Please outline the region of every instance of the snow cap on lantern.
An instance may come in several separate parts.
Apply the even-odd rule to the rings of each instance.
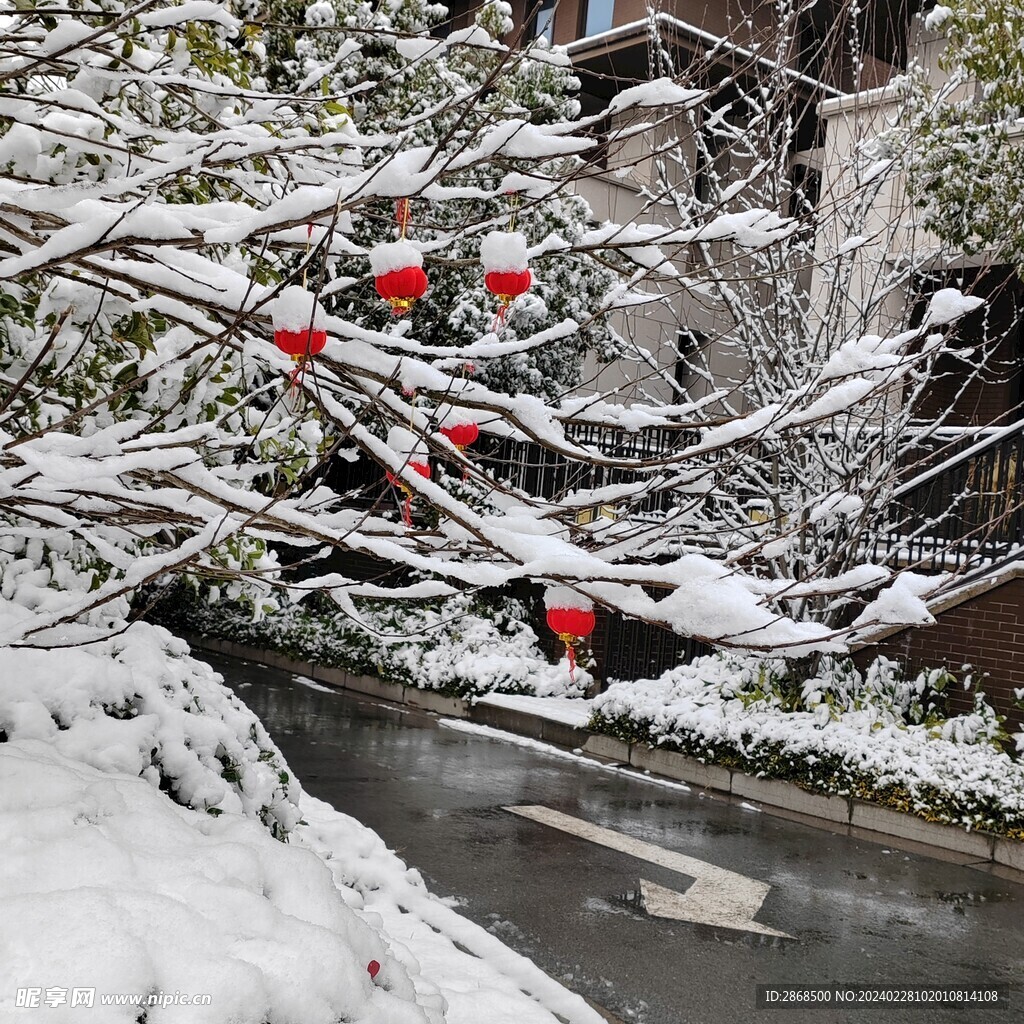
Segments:
[[[427,291],[428,280],[423,269],[423,257],[421,252],[409,242],[405,240],[379,244],[370,249],[369,256],[378,294],[392,304],[392,313],[397,314],[406,311]]]
[[[495,230],[486,235],[481,242],[480,256],[485,272],[510,273],[518,273],[528,269],[527,242],[524,233]]]
[[[532,284],[532,276],[528,266],[526,237],[519,232],[493,231],[484,237],[481,244],[481,260],[485,273],[485,287],[498,296],[503,306],[507,306],[513,299],[527,291]]]
[[[395,425],[389,431],[387,441],[388,446],[415,472],[424,477],[429,479],[431,475],[428,450],[423,440],[406,428]],[[389,482],[402,488],[407,489],[402,480],[394,473],[389,470],[387,476]]]
[[[593,612],[594,605],[591,598],[569,587],[552,586],[545,589],[544,598],[545,608],[550,611],[557,609],[568,609],[584,612]],[[592,628],[585,633],[575,635],[588,635]]]
[[[388,447],[403,459],[412,462],[427,462],[429,451],[424,441],[417,435],[405,427],[394,425],[388,432],[387,441]]]
[[[300,360],[308,354],[318,354],[326,344],[326,313],[313,294],[302,286],[294,285],[282,290],[274,300],[271,307],[275,343],[281,351],[289,355],[295,360]]]
[[[426,479],[430,479],[431,473],[427,448],[422,439],[406,428],[395,425],[389,431],[387,441],[388,445],[410,469]],[[390,484],[399,488],[405,495],[402,510],[403,521],[408,526],[412,526],[412,492],[408,485],[394,472],[386,470],[386,478]]]

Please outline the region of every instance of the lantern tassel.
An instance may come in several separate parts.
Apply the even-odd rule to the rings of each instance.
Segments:
[[[573,634],[565,633],[561,633],[558,638],[565,644],[569,666],[569,671],[570,679],[573,683],[575,680],[574,674],[576,665],[575,650],[574,645],[577,639]]]
[[[496,333],[505,325],[507,318],[507,312],[514,297],[510,295],[499,295],[498,297],[500,302],[492,328],[492,333]]]
[[[412,527],[412,493],[407,491],[407,495],[403,504],[402,515],[403,513],[403,523],[408,527]]]

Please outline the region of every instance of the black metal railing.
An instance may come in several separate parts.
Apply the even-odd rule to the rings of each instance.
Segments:
[[[888,523],[869,553],[874,560],[896,565],[911,565],[920,571],[971,570],[1003,564],[1018,552],[1024,557],[1024,422],[1007,427],[960,434],[925,450],[917,441],[907,440],[908,466],[914,464],[914,476],[895,490]],[[496,481],[543,499],[557,500],[573,492],[644,479],[644,474],[633,469],[599,466],[569,458],[534,442],[483,435],[474,447],[474,458]],[[663,628],[611,612],[601,674],[607,679],[651,678],[710,650],[707,646]],[[577,445],[593,447],[608,456],[633,460],[648,459],[687,447],[697,441],[694,432],[664,429],[632,432],[589,425],[567,429],[567,434]],[[355,507],[368,507],[388,497],[389,487],[379,466],[364,456],[352,462],[335,459],[326,482]],[[630,514],[667,509],[673,502],[672,491],[660,491],[630,502]]]
[[[472,456],[475,462],[497,482],[539,498],[555,501],[575,491],[641,481],[645,474],[632,469],[602,466],[576,460],[529,440],[515,440],[484,434],[474,445]],[[594,425],[580,425],[567,428],[566,435],[575,445],[592,447],[609,457],[627,460],[644,460],[694,444],[699,437],[695,432],[660,428],[633,432]],[[322,481],[342,496],[347,505],[368,509],[384,497],[388,488],[383,470],[371,459],[362,454],[357,460],[334,459]],[[672,503],[671,493],[661,490],[630,503],[630,511],[636,513],[668,509]]]
[[[875,543],[873,555],[892,563],[913,565],[921,571],[961,570],[1004,560],[1024,547],[1024,420],[999,430],[986,432],[988,436],[975,444],[957,443],[958,452],[897,488],[891,505],[889,529]]]
[[[665,628],[613,612],[608,614],[603,665],[599,666],[605,681],[647,679],[657,677],[667,670],[688,663],[699,656],[712,652],[708,645]]]

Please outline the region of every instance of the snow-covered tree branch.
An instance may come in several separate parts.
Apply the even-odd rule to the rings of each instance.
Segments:
[[[269,59],[261,33],[217,5],[151,3],[76,16],[13,10],[3,27],[0,160],[7,169],[0,212],[3,317],[0,502],[5,525],[4,592],[23,612],[2,626],[5,643],[68,644],[116,627],[135,588],[171,573],[224,578],[259,609],[278,591],[310,589],[279,578],[273,546],[363,551],[428,573],[435,593],[529,579],[568,585],[606,605],[720,644],[800,650],[841,641],[833,598],[870,597],[898,570],[870,564],[866,523],[877,521],[895,477],[891,442],[908,423],[912,400],[943,344],[944,325],[970,306],[948,295],[916,329],[897,316],[878,337],[871,305],[902,297],[906,270],[884,270],[856,312],[812,313],[804,280],[812,269],[832,294],[849,291],[846,256],[864,243],[806,234],[809,200],[786,183],[792,128],[770,87],[744,100],[751,116],[732,125],[718,99],[678,69],[618,94],[600,115],[577,118],[564,56],[541,45],[513,52],[495,38],[505,28],[501,4],[483,9],[477,27],[437,41],[371,24],[330,37],[326,55],[307,48],[283,71]],[[609,314],[643,309],[664,280],[721,304],[732,326],[719,339],[744,351],[745,379],[725,393],[681,393],[678,403],[623,406],[610,397],[553,399],[578,377],[578,361],[547,386],[532,387],[553,345],[565,360],[607,342]],[[689,118],[709,199],[696,201],[682,141],[658,147],[659,178],[641,223],[589,225],[573,184],[588,172],[596,125],[612,120],[611,144],[665,130]],[[541,496],[509,488],[468,449],[460,452],[439,428],[452,410],[490,436],[528,437],[568,460],[624,472],[629,479],[591,492]],[[370,458],[439,523],[428,529],[383,508],[355,510],[319,482],[328,460]],[[534,290],[496,297],[479,285],[486,273],[527,269],[477,263],[481,241],[522,227]],[[575,426],[673,429],[680,443],[637,460],[573,440]],[[433,289],[396,319],[369,287],[406,261],[425,268]],[[837,181],[824,216],[855,235],[855,211],[870,209],[883,172]],[[370,76],[384,55],[397,76],[442,86],[403,107]],[[448,465],[491,499],[482,507],[416,469],[421,450],[437,466]],[[711,140],[723,136],[749,170],[728,184],[712,170]],[[363,591],[358,582],[338,573],[315,580],[344,605]],[[581,507],[615,504],[619,518],[607,528],[577,525]],[[642,502],[667,493],[668,511],[653,518],[637,514]],[[292,359],[274,348],[275,328],[303,343]],[[520,90],[555,96],[535,117]],[[386,440],[396,425],[415,438],[406,449]],[[296,295],[308,297],[305,323],[293,323]],[[310,348],[314,327],[331,339],[322,350]],[[916,582],[905,610],[921,615]]]

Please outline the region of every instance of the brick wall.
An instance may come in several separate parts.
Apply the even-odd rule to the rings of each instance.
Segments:
[[[1012,706],[1012,690],[1024,687],[1024,578],[1013,578],[987,592],[939,614],[935,625],[908,629],[879,644],[859,651],[854,660],[863,668],[877,653],[901,661],[909,671],[944,665],[957,673],[963,664],[971,664],[977,672],[988,673],[980,685],[992,705],[1007,718],[1007,724],[1012,730],[1024,727],[1023,714]],[[950,710],[969,711],[972,705],[972,695],[959,690],[950,695]]]

